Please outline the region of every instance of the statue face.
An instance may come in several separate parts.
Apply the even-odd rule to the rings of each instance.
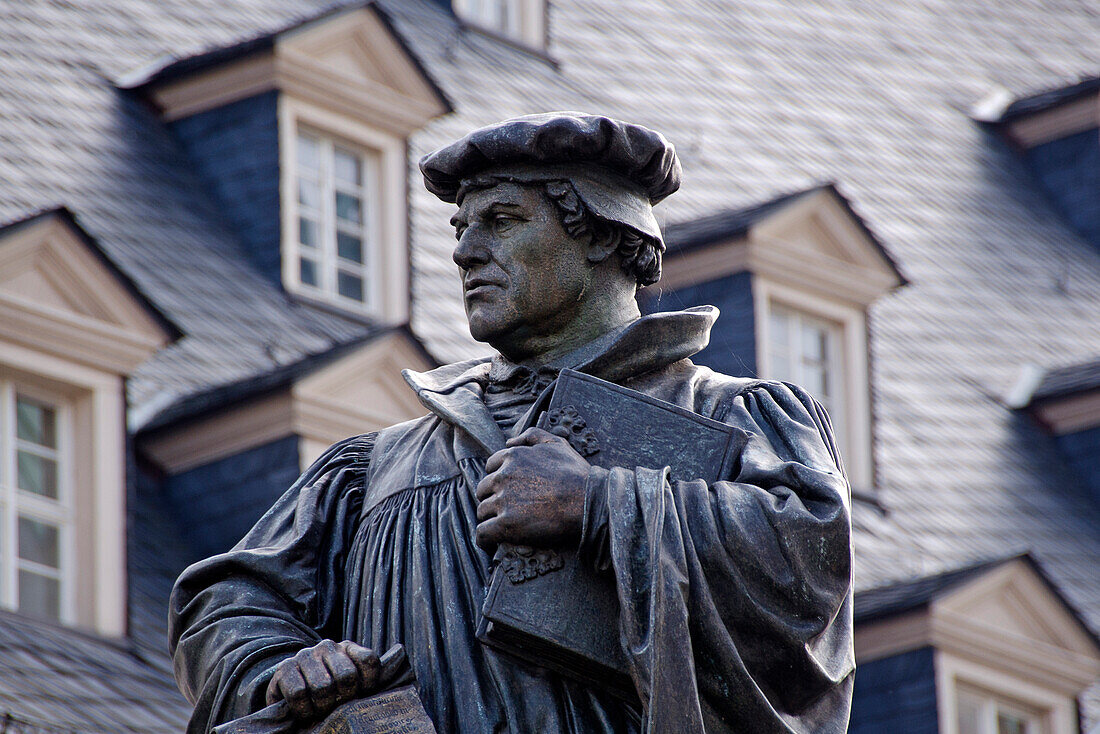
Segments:
[[[585,243],[577,241],[564,231],[557,210],[538,187],[503,182],[490,188],[473,191],[466,195],[458,212],[452,219],[459,242],[452,256],[462,275],[465,307],[473,338],[490,344],[509,357],[524,356],[522,346],[536,340],[552,342],[554,335],[563,333],[579,316],[587,284],[592,274],[592,264],[587,260]]]

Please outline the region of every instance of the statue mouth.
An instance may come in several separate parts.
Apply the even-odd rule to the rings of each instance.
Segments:
[[[486,295],[493,289],[504,289],[503,283],[491,280],[478,278],[472,278],[464,282],[464,291],[466,299],[470,299]]]

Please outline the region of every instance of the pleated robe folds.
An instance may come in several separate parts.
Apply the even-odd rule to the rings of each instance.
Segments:
[[[849,493],[825,413],[807,394],[787,384],[725,377],[686,360],[707,337],[680,332],[709,328],[716,312],[704,319],[688,318],[669,330],[670,321],[648,316],[570,364],[732,425],[744,432],[744,448],[729,482],[669,481],[662,467],[619,467],[587,492],[581,556],[604,569],[617,588],[622,613],[616,634],[627,653],[641,708],[486,648],[473,636],[490,573],[490,557],[474,544],[476,488],[489,453],[504,441],[481,399],[489,366],[485,361],[450,365],[409,378],[431,415],[337,444],[327,451],[232,550],[189,567],[172,594],[170,632],[178,682],[196,708],[189,731],[197,733],[260,708],[275,664],[324,638],[353,640],[378,651],[404,643],[426,708],[440,733],[616,732],[840,733],[847,729],[853,674]]]

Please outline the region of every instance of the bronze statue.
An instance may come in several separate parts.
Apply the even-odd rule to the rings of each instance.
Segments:
[[[406,378],[430,413],[420,419],[342,441],[322,456],[231,551],[191,566],[179,579],[171,603],[171,641],[179,684],[196,706],[190,731],[201,732],[281,700],[302,729],[342,703],[387,686],[377,654],[403,644],[424,706],[438,732],[844,732],[847,725],[853,673],[849,493],[825,413],[811,397],[793,385],[719,375],[687,359],[707,343],[716,308],[640,316],[635,291],[658,280],[664,243],[651,206],[679,188],[680,167],[671,144],[649,129],[597,116],[557,113],[516,118],[481,129],[421,160],[428,190],[457,206],[454,259],[460,270],[471,334],[497,350],[493,358],[448,365]],[[629,696],[527,661],[479,641],[477,631],[498,545],[518,545],[573,554],[612,590],[618,614],[601,634],[619,645]],[[718,421],[738,440],[736,455],[717,480],[670,477],[665,465],[601,467],[582,456],[562,431],[534,428],[540,400],[566,368],[623,386],[690,416]],[[574,624],[591,622],[579,606]]]

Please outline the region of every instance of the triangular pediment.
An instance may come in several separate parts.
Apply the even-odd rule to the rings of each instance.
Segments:
[[[445,112],[447,107],[439,94],[392,32],[372,9],[362,8],[343,13],[338,13],[306,25],[279,38],[276,45],[276,55],[286,66],[297,65],[306,74],[331,77],[360,91],[378,93],[383,89],[406,103],[434,110],[434,114]]]
[[[1097,650],[1096,644],[1079,621],[1029,563],[1021,558],[1001,565],[948,593],[936,601],[934,613],[945,613],[954,618],[967,619],[997,632],[1003,638],[1039,643],[1070,651]]]
[[[752,229],[752,236],[757,239],[774,243],[781,243],[799,250],[807,257],[818,258],[840,265],[877,271],[900,282],[892,263],[832,187],[824,187],[800,197],[761,220]]]
[[[348,435],[404,421],[422,415],[425,411],[400,374],[403,369],[423,370],[432,367],[420,348],[404,330],[397,329],[382,335],[345,355],[299,381],[294,388],[295,397],[327,412],[332,419],[347,424],[341,430]]]
[[[0,297],[12,304],[20,304],[27,309],[48,314],[52,317],[80,324],[91,322],[131,332],[151,340],[166,341],[169,335],[148,310],[120,280],[118,276],[93,249],[87,238],[65,214],[49,213],[0,233]]]

